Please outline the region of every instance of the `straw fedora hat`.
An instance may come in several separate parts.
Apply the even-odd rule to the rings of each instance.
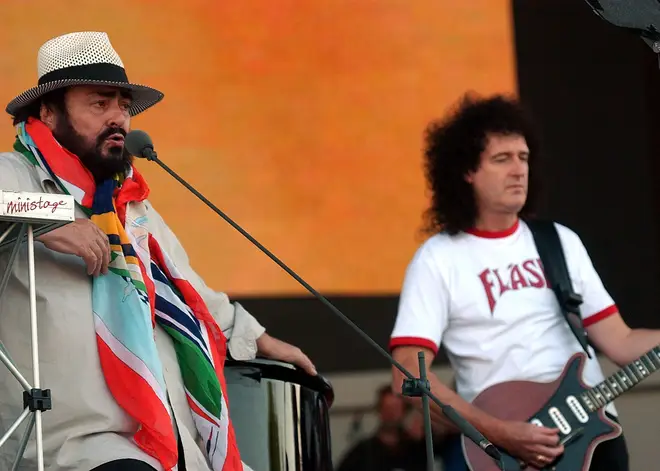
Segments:
[[[133,99],[129,111],[132,116],[139,114],[163,99],[164,93],[150,87],[129,82],[122,60],[112,46],[107,34],[103,32],[76,32],[56,37],[43,44],[39,50],[37,63],[38,73],[38,85],[20,94],[7,105],[6,112],[13,116],[17,110],[33,102],[47,93],[60,88],[78,85],[100,85],[113,86],[130,90]]]

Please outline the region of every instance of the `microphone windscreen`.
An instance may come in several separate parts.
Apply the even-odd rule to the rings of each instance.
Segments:
[[[141,130],[132,130],[125,136],[125,147],[130,154],[136,157],[143,158],[147,158],[149,154],[145,154],[145,150],[153,151],[153,142],[147,133]]]

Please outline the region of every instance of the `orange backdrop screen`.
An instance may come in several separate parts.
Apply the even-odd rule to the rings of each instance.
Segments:
[[[420,219],[428,198],[422,170],[423,131],[428,122],[442,115],[464,91],[515,93],[515,70],[509,0],[398,0],[252,1],[228,2],[192,0],[172,2],[118,0],[110,4],[76,0],[56,4],[42,0],[31,0],[26,8],[23,1],[0,3],[0,96],[2,107],[17,94],[36,84],[36,56],[39,46],[51,37],[68,32],[88,30],[106,31],[124,62],[131,80],[161,89],[166,95],[162,103],[133,119],[132,127],[149,132],[162,159],[318,290],[328,294],[397,294],[407,265],[419,242]],[[304,289],[256,248],[153,163],[141,161],[137,164],[151,186],[151,200],[187,249],[192,265],[212,288],[240,296],[304,294]],[[0,129],[1,151],[10,151],[14,135],[8,115]]]

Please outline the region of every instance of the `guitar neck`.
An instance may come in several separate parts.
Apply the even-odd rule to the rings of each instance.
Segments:
[[[600,383],[582,394],[582,398],[585,404],[593,411],[601,408],[608,404],[625,392],[629,390],[647,378],[652,374],[660,369],[660,344],[637,359],[623,367]]]

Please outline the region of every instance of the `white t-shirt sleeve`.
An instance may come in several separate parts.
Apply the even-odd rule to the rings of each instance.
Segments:
[[[400,346],[416,346],[430,348],[434,353],[438,351],[448,319],[449,296],[445,281],[442,277],[438,261],[434,260],[434,251],[428,242],[421,246],[415,254],[406,271],[400,297],[397,315],[389,344],[390,350]]]
[[[565,227],[559,226],[560,234],[563,240],[568,245],[569,271],[576,274],[577,281],[574,289],[584,298],[580,308],[585,328],[617,312],[618,308],[600,278],[586,249],[579,236]]]

